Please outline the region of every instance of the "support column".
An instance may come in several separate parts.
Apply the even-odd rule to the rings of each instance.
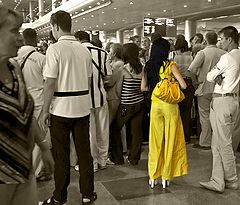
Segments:
[[[102,43],[103,41],[103,43],[107,41],[107,32],[105,31],[100,31],[99,34],[99,41],[100,39]]]
[[[52,11],[54,11],[56,7],[56,0],[52,0]]]
[[[133,30],[133,34],[134,36],[137,35],[141,38],[143,33],[143,27],[135,27]]]
[[[116,33],[116,42],[122,44],[123,44],[123,31],[121,30],[117,30]]]
[[[185,23],[185,38],[188,43],[190,43],[190,38],[194,36],[196,32],[196,21],[188,20],[186,20]]]
[[[43,15],[44,17],[44,5],[43,0],[38,0],[39,13],[39,17],[40,19]]]
[[[33,22],[33,2],[31,1],[29,1],[29,10],[30,22]]]

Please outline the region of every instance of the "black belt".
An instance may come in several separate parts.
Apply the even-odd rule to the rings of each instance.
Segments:
[[[78,91],[64,92],[54,92],[54,96],[57,97],[63,97],[78,96],[85,95],[89,94],[89,90],[84,90],[82,91]]]
[[[224,93],[226,94],[213,93],[212,96],[213,98],[218,97],[228,97],[226,96],[237,97],[238,95],[238,93]]]

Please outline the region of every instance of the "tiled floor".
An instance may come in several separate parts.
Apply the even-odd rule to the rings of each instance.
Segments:
[[[98,194],[98,198],[93,205],[162,205],[240,205],[240,190],[235,191],[226,189],[223,194],[220,194],[200,188],[199,181],[208,181],[211,171],[211,161],[212,163],[211,151],[206,151],[195,149],[193,149],[191,144],[187,145],[189,165],[189,174],[185,176],[174,178],[171,182],[170,187],[165,190],[158,184],[153,190],[148,185],[147,162],[148,145],[143,146],[142,158],[138,166],[132,166],[128,164],[116,166],[110,166],[105,170],[100,171],[95,174],[95,190]],[[71,183],[68,190],[69,190],[67,205],[80,205],[81,197],[79,193],[78,182],[78,173],[72,169],[71,176]],[[53,181],[38,184],[39,196],[41,200],[45,199],[51,195],[54,187]],[[240,177],[240,153],[237,154],[237,163],[238,173]]]

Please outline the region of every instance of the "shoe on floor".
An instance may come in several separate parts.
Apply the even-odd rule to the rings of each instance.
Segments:
[[[208,181],[210,182],[200,182],[200,184],[203,188],[213,191],[220,193],[223,193],[224,192],[224,188],[222,189],[217,189],[216,186],[215,187],[213,181]]]
[[[89,197],[90,196],[83,196],[82,199],[82,205],[91,205],[97,198],[97,196],[96,192],[92,192],[94,193]]]
[[[107,167],[106,163],[105,165],[98,164],[99,169],[102,170],[106,169]]]
[[[106,162],[107,165],[114,165],[116,164],[112,161],[111,160],[109,157]]]
[[[234,181],[236,182],[225,182],[225,188],[235,190],[239,189],[239,186],[238,181]]]
[[[199,144],[195,144],[191,147],[204,150],[209,150],[212,148],[209,146],[202,146]]]
[[[52,197],[48,199],[44,201],[43,201],[42,205],[63,205],[67,202],[60,202],[53,199],[55,198]]]

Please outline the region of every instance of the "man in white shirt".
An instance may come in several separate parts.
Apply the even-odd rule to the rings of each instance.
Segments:
[[[38,119],[43,105],[43,86],[44,82],[43,75],[43,70],[45,63],[45,56],[36,50],[37,44],[37,34],[35,30],[30,28],[28,28],[23,31],[22,35],[23,37],[24,45],[19,49],[17,59],[18,62],[21,67],[26,86],[34,101],[34,115],[36,119]],[[41,155],[39,147],[36,144],[33,151],[33,168],[35,172],[35,176],[39,179],[46,180],[50,180],[51,176],[47,173],[41,171],[43,167],[43,164],[41,160]],[[39,177],[40,171],[42,173]]]
[[[211,149],[212,149],[213,159],[212,174],[209,182],[200,182],[200,185],[207,189],[223,193],[225,188],[234,189],[238,189],[238,178],[236,168],[236,163],[232,143],[233,132],[239,110],[239,104],[238,99],[240,75],[240,51],[238,47],[239,34],[236,28],[232,26],[229,26],[222,29],[219,33],[221,39],[220,42],[223,49],[228,52],[222,56],[217,64],[207,75],[207,80],[211,82],[216,82],[214,89],[213,98],[211,104],[210,117],[210,121],[213,129]]]
[[[89,34],[83,31],[78,31],[74,35],[82,44],[88,48],[92,55],[93,76],[92,81],[93,82],[91,86],[92,107],[90,117],[90,136],[91,152],[93,157],[94,171],[95,173],[100,169],[106,169],[107,167],[106,165],[108,156],[109,140],[109,114],[105,88],[104,89],[103,78],[104,76],[109,75],[108,70],[106,65],[107,53],[103,50],[95,46],[90,43],[90,38]]]
[[[78,158],[80,177],[79,184],[82,195],[82,204],[91,204],[98,197],[94,191],[94,184],[93,161],[90,150],[89,133],[89,119],[91,104],[90,94],[89,89],[91,84],[92,68],[91,53],[74,38],[71,34],[71,18],[70,14],[64,11],[58,11],[52,14],[50,22],[54,38],[58,40],[55,44],[50,45],[46,54],[46,64],[44,72],[45,81],[44,88],[44,104],[41,118],[42,126],[49,124],[52,143],[52,152],[54,157],[55,163],[54,177],[55,181],[55,189],[53,195],[50,199],[44,201],[42,205],[64,205],[67,201],[67,189],[70,182],[70,131],[72,134]]]

